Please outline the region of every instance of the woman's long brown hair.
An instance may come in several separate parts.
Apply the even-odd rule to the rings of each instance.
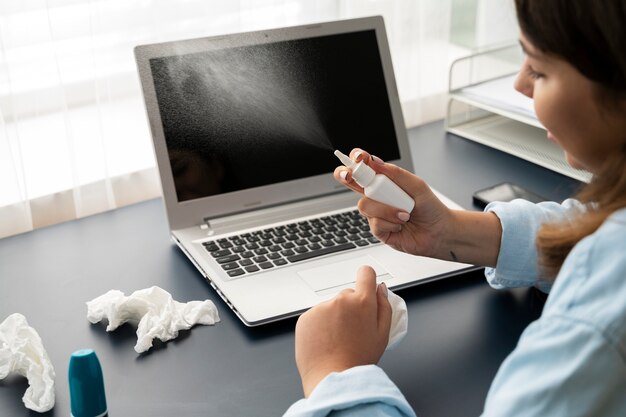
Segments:
[[[521,30],[534,46],[545,53],[563,59],[596,85],[598,103],[605,112],[626,115],[626,2],[622,0],[516,0],[517,15]],[[539,255],[539,266],[547,278],[555,278],[568,254],[581,239],[595,232],[612,213],[626,206],[626,143],[619,152],[609,156],[600,171],[595,173],[591,182],[576,196],[588,209],[569,222],[545,224],[539,230],[536,242]]]

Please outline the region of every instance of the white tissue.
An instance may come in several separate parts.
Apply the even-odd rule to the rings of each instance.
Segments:
[[[196,324],[212,325],[220,321],[217,309],[212,301],[208,300],[183,303],[175,301],[169,293],[158,286],[136,291],[129,296],[125,296],[121,291],[112,290],[86,303],[88,308],[87,319],[92,323],[96,323],[107,317],[109,323],[106,329],[109,333],[128,321],[138,322],[137,335],[138,339],[134,348],[137,353],[145,352],[151,348],[153,339],[157,338],[164,342],[176,338],[180,330],[189,329]]]
[[[53,408],[55,403],[54,384],[55,373],[51,362],[43,346],[42,341],[35,329],[29,326],[25,317],[21,314],[16,313],[7,317],[0,325],[0,380],[4,379],[11,373],[17,373],[28,378],[29,387],[22,398],[26,408],[39,412],[46,412]]]
[[[388,289],[388,299],[391,305],[392,309],[391,325],[388,344],[385,350],[393,350],[407,334],[408,324],[408,313],[406,303],[402,298]]]

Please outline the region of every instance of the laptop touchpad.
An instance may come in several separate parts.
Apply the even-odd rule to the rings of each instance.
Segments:
[[[377,282],[382,282],[391,278],[386,271],[376,260],[369,256],[362,256],[352,259],[338,262],[330,263],[326,265],[297,272],[300,276],[315,292],[319,291],[343,286],[356,282],[356,273],[359,268],[364,265],[370,265],[376,272],[377,278]]]

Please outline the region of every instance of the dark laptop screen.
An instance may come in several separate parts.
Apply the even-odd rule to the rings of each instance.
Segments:
[[[226,49],[151,59],[150,64],[178,199],[184,201],[331,172],[339,163],[331,151],[338,149],[346,153],[355,147],[361,147],[386,160],[400,157],[375,31],[366,31]]]

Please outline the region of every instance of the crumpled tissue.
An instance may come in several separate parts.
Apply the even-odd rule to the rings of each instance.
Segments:
[[[133,292],[130,296],[125,296],[123,292],[116,290],[111,290],[87,303],[87,318],[93,325],[105,318],[109,321],[106,331],[111,332],[127,321],[138,322],[137,335],[137,342],[134,348],[137,353],[141,353],[151,349],[154,337],[164,342],[176,338],[179,331],[189,329],[196,324],[212,325],[220,321],[217,309],[213,302],[209,300],[181,303],[173,300],[171,294],[159,287],[153,287]]]
[[[27,320],[22,314],[14,313],[6,318],[0,325],[0,380],[6,378],[9,374],[14,372],[24,376],[28,379],[29,387],[22,398],[26,408],[42,413],[48,411],[54,407],[55,403],[54,383],[55,373],[51,362],[43,346],[42,340],[35,329],[29,326]]]
[[[390,302],[392,309],[391,325],[388,344],[385,350],[393,350],[407,334],[408,324],[408,313],[406,303],[403,298],[394,293],[390,290],[388,290],[388,301]]]

